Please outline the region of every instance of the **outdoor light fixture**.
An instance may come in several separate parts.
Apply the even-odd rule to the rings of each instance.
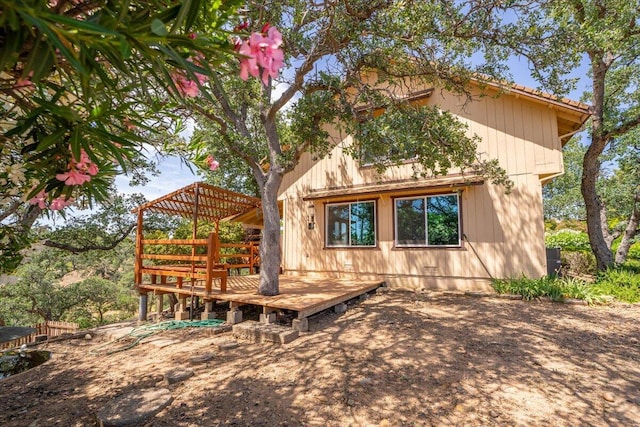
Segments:
[[[307,212],[308,228],[309,230],[313,230],[315,227],[315,205],[312,203],[310,203],[307,208]]]

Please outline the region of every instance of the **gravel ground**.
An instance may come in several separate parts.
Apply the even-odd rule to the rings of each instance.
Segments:
[[[344,314],[324,313],[311,319],[310,331],[288,345],[253,344],[239,341],[239,345],[218,349],[219,342],[233,340],[230,332],[217,335],[203,328],[160,332],[165,346],[146,343],[115,354],[103,354],[108,337],[98,333],[93,340],[79,339],[48,343],[45,348],[53,352],[53,358],[40,367],[0,381],[0,426],[94,426],[97,412],[111,400],[133,390],[161,387],[171,390],[174,402],[143,425],[150,426],[209,426],[228,425],[251,426],[393,426],[416,425],[522,426],[541,425],[640,426],[640,307],[624,305],[596,307],[443,294],[388,291],[353,305]],[[178,383],[166,385],[163,375],[193,369],[194,375]],[[196,364],[189,359],[205,355]]]

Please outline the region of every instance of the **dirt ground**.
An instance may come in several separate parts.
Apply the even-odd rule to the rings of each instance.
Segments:
[[[344,314],[324,313],[311,319],[310,331],[288,345],[253,344],[240,341],[238,347],[220,351],[215,344],[221,339],[232,340],[230,332],[217,336],[202,328],[160,332],[180,343],[158,348],[146,343],[113,355],[91,354],[91,349],[103,344],[107,338],[98,334],[93,340],[78,339],[46,344],[54,358],[40,367],[0,381],[0,426],[93,426],[97,412],[113,398],[133,390],[154,387],[168,387],[174,399],[171,405],[147,422],[145,426],[297,426],[393,426],[416,425],[520,426],[541,425],[564,426],[640,426],[640,306],[589,307],[545,302],[531,302],[430,293],[388,291],[351,306]],[[176,369],[192,369],[196,375],[178,384],[163,385],[163,374]],[[189,358],[210,353],[213,357],[208,363],[189,365]]]

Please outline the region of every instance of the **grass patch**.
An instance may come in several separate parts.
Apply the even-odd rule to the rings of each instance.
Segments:
[[[539,279],[530,279],[525,277],[493,280],[492,285],[495,291],[500,294],[511,294],[520,295],[525,300],[530,300],[542,297],[547,297],[554,301],[561,301],[568,298],[579,299],[583,300],[590,304],[607,301],[609,299],[614,298],[619,301],[630,303],[640,302],[640,262],[634,260],[626,263],[622,266],[599,273],[594,284],[590,284],[576,278],[559,278],[546,276]]]
[[[623,266],[609,269],[599,274],[593,288],[599,295],[608,295],[612,296],[618,300],[630,303],[640,302],[640,266],[633,263],[628,263]]]
[[[530,300],[542,297],[547,297],[553,301],[562,301],[565,299],[580,299],[585,301],[590,304],[597,302],[601,299],[600,294],[594,290],[593,286],[577,279],[569,278],[558,278],[546,276],[539,279],[530,279],[525,277],[506,279],[495,279],[492,283],[494,290],[500,294],[511,294],[520,295],[525,300]]]

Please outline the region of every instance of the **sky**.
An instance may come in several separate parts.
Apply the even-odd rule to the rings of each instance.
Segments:
[[[153,200],[192,183],[203,179],[192,172],[186,164],[177,157],[170,156],[159,158],[158,168],[161,172],[161,175],[157,177],[150,177],[150,182],[144,186],[139,186],[133,187],[129,185],[129,178],[125,176],[120,176],[116,177],[115,183],[119,193],[126,194],[141,193],[145,196],[147,200]],[[195,166],[192,170],[196,171]]]

